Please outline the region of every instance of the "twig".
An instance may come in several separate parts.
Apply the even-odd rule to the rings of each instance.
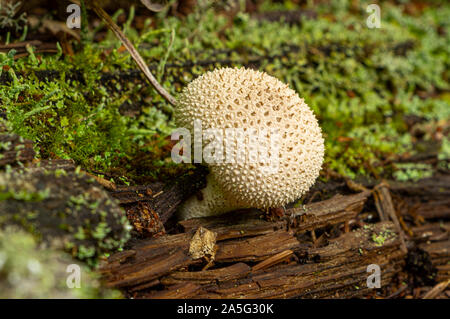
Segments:
[[[393,293],[386,298],[387,299],[392,299],[398,296],[409,288],[409,286],[407,285],[403,285],[403,286]]]
[[[176,99],[158,83],[157,79],[153,76],[145,62],[133,45],[117,25],[106,12],[93,1],[90,1],[91,6],[94,11],[108,26],[119,39],[122,43],[127,49],[137,64],[140,69],[155,89],[166,101],[172,105],[176,105]]]
[[[394,223],[395,227],[399,234],[401,243],[401,248],[404,253],[406,253],[407,249],[405,241],[405,236],[402,229],[399,221],[397,217],[395,209],[393,205],[391,196],[389,191],[388,184],[383,182],[374,188],[374,193],[373,191],[376,207],[382,221],[390,218]]]

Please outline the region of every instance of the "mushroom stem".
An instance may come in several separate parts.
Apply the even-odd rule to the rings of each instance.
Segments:
[[[192,196],[178,208],[178,220],[184,220],[198,217],[215,216],[234,210],[248,208],[244,205],[239,204],[236,200],[232,200],[228,198],[219,184],[215,180],[211,173],[207,175],[207,184],[205,188],[201,190],[201,196]]]

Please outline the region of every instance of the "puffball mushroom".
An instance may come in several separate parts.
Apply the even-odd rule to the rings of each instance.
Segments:
[[[266,209],[283,206],[301,197],[312,186],[319,174],[324,156],[324,142],[319,125],[312,111],[300,96],[286,84],[263,72],[244,68],[221,68],[204,74],[187,85],[178,100],[174,115],[177,126],[187,128],[192,134],[194,127],[194,120],[200,120],[203,130],[213,128],[217,129],[242,128],[246,133],[252,129],[272,131],[278,129],[277,152],[275,157],[277,161],[276,169],[267,169],[271,163],[248,161],[221,162],[209,164],[210,172],[207,178],[207,186],[202,191],[202,198],[195,196],[187,200],[179,209],[179,218],[184,219],[216,215],[237,209],[250,208]],[[246,138],[248,149],[257,148]],[[233,153],[241,151],[238,147],[231,147]],[[268,148],[269,156],[273,155],[274,149]]]

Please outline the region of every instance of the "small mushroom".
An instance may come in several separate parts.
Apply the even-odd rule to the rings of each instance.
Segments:
[[[256,141],[246,137],[246,155],[252,150],[264,146],[273,162],[256,161],[249,159],[232,161],[224,160],[220,162],[209,164],[210,172],[207,178],[207,186],[202,191],[202,197],[195,196],[187,200],[179,209],[179,218],[184,219],[216,215],[240,208],[256,208],[266,210],[270,208],[283,206],[301,197],[314,183],[320,172],[324,155],[324,143],[320,127],[312,111],[297,93],[279,80],[263,72],[242,68],[221,68],[204,74],[187,85],[180,96],[174,113],[177,126],[187,128],[193,134],[194,120],[201,120],[202,129],[219,129],[223,130],[231,128],[241,129],[248,133],[254,129],[266,132],[276,132],[276,149],[260,139]],[[243,152],[241,148],[225,139],[225,144],[230,143],[234,159],[239,158],[236,153]]]

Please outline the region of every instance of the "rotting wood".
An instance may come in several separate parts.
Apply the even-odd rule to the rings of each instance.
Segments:
[[[450,222],[437,222],[435,223],[428,223],[421,226],[417,226],[412,228],[412,236],[415,241],[420,242],[431,241],[429,242],[444,241],[450,239]]]
[[[248,239],[229,241],[222,242],[218,244],[218,250],[215,258],[216,262],[259,261],[281,252],[298,246],[299,244],[298,240],[293,235],[293,233],[284,230],[280,230],[265,235],[253,237]]]
[[[160,291],[156,291],[152,293],[146,294],[140,298],[164,299],[182,299],[187,298],[195,293],[202,287],[193,283],[188,282],[176,285],[166,290]]]
[[[251,269],[247,264],[240,262],[230,266],[211,270],[193,272],[183,271],[178,271],[174,272],[167,276],[161,279],[161,283],[167,285],[177,284],[189,281],[192,282],[202,284],[212,284],[218,282],[223,282],[242,278],[246,276],[250,273]]]
[[[180,177],[173,183],[169,183],[165,185],[161,183],[155,183],[151,185],[130,186],[118,186],[110,192],[112,196],[118,200],[122,207],[126,210],[128,218],[133,225],[135,230],[141,235],[145,237],[149,237],[158,236],[165,233],[165,225],[175,212],[177,207],[182,201],[196,193],[200,189],[205,186],[206,169],[200,168],[187,173]]]
[[[327,246],[318,248],[306,247],[295,238],[293,231],[280,230],[251,237],[219,239],[215,269],[200,271],[187,270],[189,265],[195,266],[195,261],[188,257],[189,242],[192,236],[192,232],[173,235],[166,235],[159,238],[140,241],[133,245],[130,253],[123,252],[112,256],[102,268],[106,281],[110,287],[128,287],[128,291],[137,298],[280,298],[329,296],[359,296],[367,291],[363,286],[367,278],[367,265],[374,263],[380,265],[382,272],[382,284],[386,285],[392,276],[400,270],[404,255],[399,248],[401,243],[392,222],[382,222],[343,235],[332,241]],[[292,252],[305,256],[307,264],[300,264],[299,260],[285,257],[293,256]],[[382,244],[372,240],[373,235],[383,233],[385,237]],[[251,268],[249,264],[261,260],[260,266]],[[151,290],[157,283],[160,288],[156,291]]]
[[[413,213],[426,219],[450,219],[450,174],[446,174],[439,174],[430,178],[422,179],[416,182],[403,182],[389,181],[389,188],[392,195],[401,198],[405,206],[401,213],[405,215]]]
[[[32,161],[35,155],[35,151],[33,149],[33,145],[32,141],[23,138],[15,134],[0,134],[0,167],[8,165],[17,165],[27,163]]]
[[[285,260],[292,255],[293,255],[293,251],[291,250],[285,250],[268,258],[264,260],[252,267],[252,272],[256,272],[256,271],[271,267],[272,266],[276,264],[280,263],[284,260]]]
[[[405,262],[405,248],[400,236],[401,232],[400,224],[388,220],[373,224],[357,224],[353,223],[372,191],[364,191],[353,195],[339,195],[324,201],[308,204],[301,207],[286,209],[285,216],[269,221],[263,212],[254,209],[237,211],[219,216],[187,220],[179,222],[181,233],[148,240],[137,240],[130,248],[135,252],[109,259],[106,275],[106,280],[123,277],[120,286],[136,298],[350,298],[368,295],[373,291],[366,286],[368,264],[378,264],[382,270],[381,287],[388,285],[402,269]],[[449,279],[448,231],[446,223],[439,222],[411,228],[408,239],[413,241],[429,254],[437,273],[436,280],[442,281]],[[201,270],[207,261],[203,260],[193,261],[187,253],[193,233],[201,226],[217,233],[217,249],[216,259],[209,270]],[[176,265],[171,261],[172,269],[163,266],[150,276],[140,276],[137,284],[133,279],[141,270],[148,271],[154,257],[158,262],[168,249],[183,252],[188,257]],[[303,233],[331,226],[336,227],[346,222],[359,228],[334,237],[320,235],[321,242],[316,246],[304,241]],[[390,206],[386,209],[379,201],[379,206],[390,220],[395,208],[391,197]],[[430,195],[442,199],[442,187],[439,194]],[[385,188],[389,196],[392,189]],[[396,197],[400,188],[396,185]]]
[[[287,209],[286,214],[291,221],[296,218],[300,217],[300,221],[294,227],[298,233],[317,229],[329,225],[337,224],[348,221],[356,216],[362,209],[367,199],[371,193],[370,191],[365,191],[357,194],[345,196],[341,195],[336,195],[330,199],[305,205],[303,207]]]
[[[429,254],[431,261],[432,265],[437,271],[435,281],[441,281],[445,280],[450,279],[450,263],[449,265],[450,257],[450,240],[445,240],[447,241],[429,242],[423,243],[419,245],[419,248],[423,250]]]
[[[164,250],[155,256],[149,256],[145,261],[145,263],[138,264],[123,268],[122,271],[116,274],[110,278],[107,284],[108,287],[116,287],[114,288],[129,286],[133,286],[145,283],[157,279],[159,276],[168,274],[172,271],[188,265],[190,259],[181,249],[176,249],[174,250]]]
[[[405,241],[405,236],[399,222],[392,200],[389,190],[388,185],[384,182],[381,183],[374,188],[373,193],[377,210],[380,216],[380,220],[385,221],[389,219],[393,221],[397,231],[400,234],[401,248],[404,253],[407,253],[407,249]]]
[[[127,217],[129,221],[133,226],[136,231],[140,234],[147,236],[156,237],[165,234],[166,230],[160,219],[159,215],[152,209],[147,201],[142,201],[137,203],[134,205],[129,205],[125,207]]]

